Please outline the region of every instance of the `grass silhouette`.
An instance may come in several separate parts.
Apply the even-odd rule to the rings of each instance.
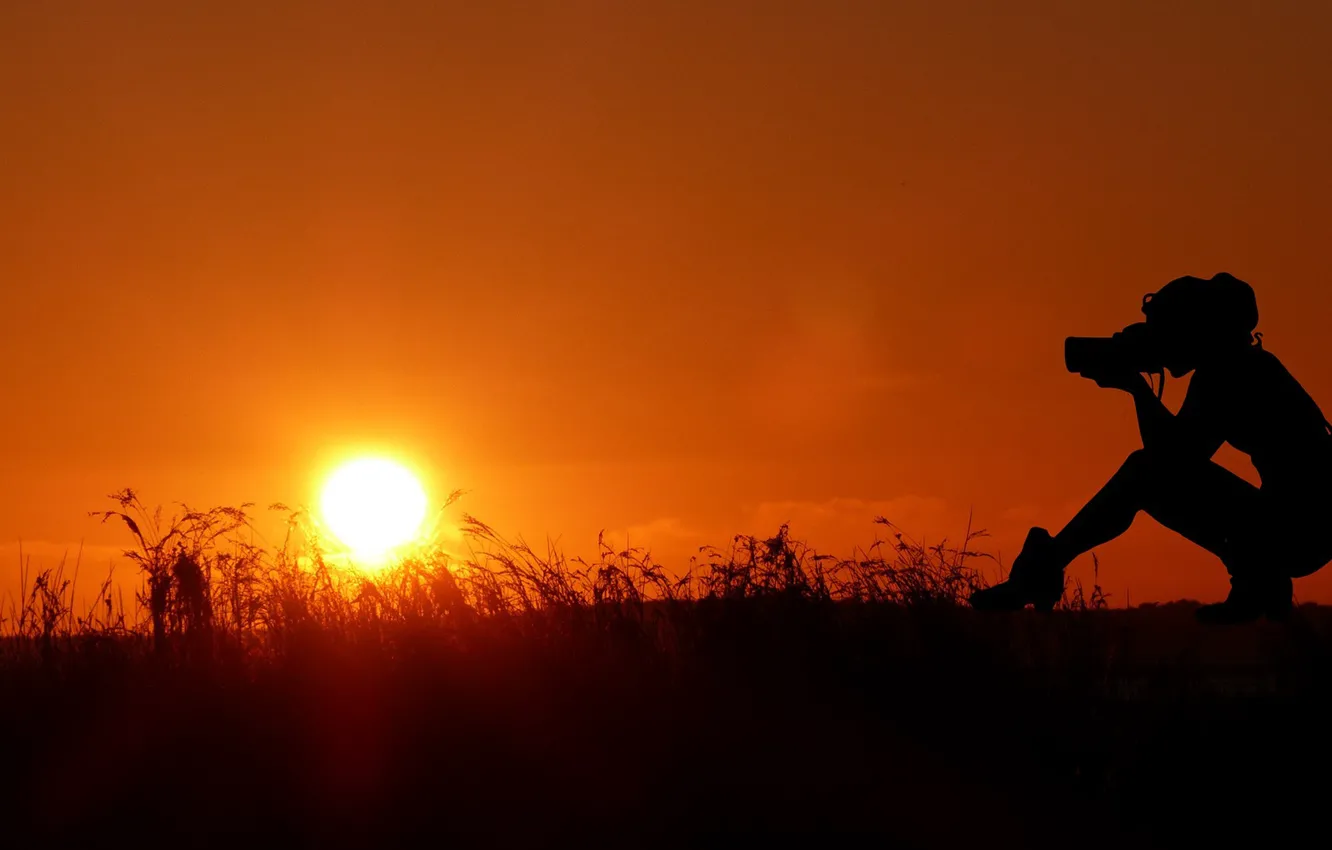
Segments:
[[[13,789],[4,796],[6,833],[63,844],[103,840],[198,846],[251,840],[344,847],[453,840],[506,846],[533,839],[635,847],[720,831],[878,835],[907,845],[1158,845],[1307,826],[1317,815],[1322,785],[1299,777],[1332,754],[1320,729],[1329,707],[1328,611],[1302,605],[1298,629],[1265,624],[1219,631],[1194,626],[1189,604],[1111,610],[1100,588],[1071,584],[1055,613],[981,616],[965,608],[965,597],[984,584],[982,532],[969,529],[957,544],[925,545],[880,517],[886,537],[844,559],[816,553],[782,526],[772,538],[735,537],[726,548],[704,548],[684,569],[668,570],[643,549],[616,550],[602,538],[595,560],[571,559],[552,546],[539,550],[466,516],[466,553],[427,547],[371,574],[337,566],[302,513],[285,508],[290,534],[273,549],[249,543],[252,505],[163,515],[126,489],[95,517],[127,527],[143,588],[128,601],[106,581],[85,610],[76,610],[77,569],[37,572],[0,621],[0,726]]]

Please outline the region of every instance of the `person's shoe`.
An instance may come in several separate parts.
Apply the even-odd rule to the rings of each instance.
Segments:
[[[1196,620],[1205,625],[1236,625],[1254,622],[1263,617],[1276,621],[1285,621],[1293,611],[1293,583],[1289,577],[1269,577],[1257,581],[1232,578],[1231,591],[1223,602],[1204,605],[1195,612]]]
[[[998,611],[1020,610],[1029,604],[1042,611],[1051,611],[1062,597],[1064,586],[1063,569],[1052,561],[1051,554],[1053,539],[1046,529],[1037,527],[1030,530],[1021,552],[1014,561],[1008,580],[976,592],[968,599],[972,607],[979,610]]]

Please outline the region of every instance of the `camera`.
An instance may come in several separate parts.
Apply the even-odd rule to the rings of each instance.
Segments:
[[[1085,375],[1093,375],[1125,370],[1136,372],[1158,373],[1165,370],[1154,333],[1144,321],[1127,326],[1121,331],[1109,337],[1068,337],[1065,341],[1065,365],[1069,372]]]

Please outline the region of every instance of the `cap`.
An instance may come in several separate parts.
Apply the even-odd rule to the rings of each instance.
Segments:
[[[1149,321],[1188,327],[1211,334],[1226,335],[1251,335],[1257,326],[1259,317],[1254,290],[1248,283],[1226,272],[1221,272],[1208,279],[1191,276],[1181,277],[1171,281],[1155,293],[1145,296],[1142,309]]]

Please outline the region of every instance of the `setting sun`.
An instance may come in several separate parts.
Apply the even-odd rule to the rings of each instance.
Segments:
[[[402,465],[385,459],[367,458],[347,463],[336,470],[326,483],[321,498],[321,507],[324,520],[329,529],[358,559],[373,560],[382,558],[395,548],[413,541],[419,533],[427,511],[427,497],[417,477]]]

